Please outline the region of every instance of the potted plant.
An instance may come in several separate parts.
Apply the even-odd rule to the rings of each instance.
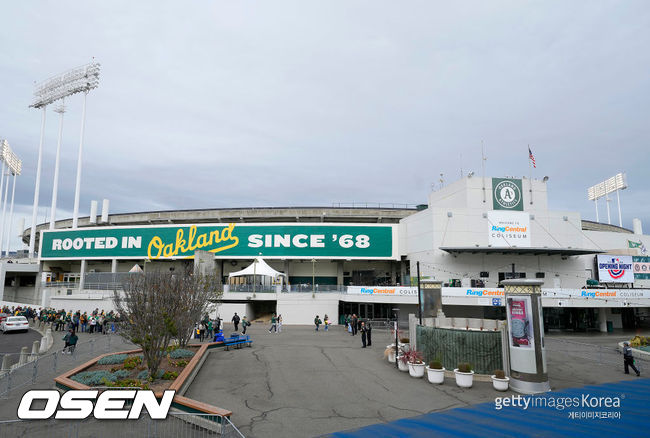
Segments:
[[[471,365],[468,363],[460,363],[454,371],[457,385],[463,388],[468,388],[472,387],[473,383],[474,372],[471,368]]]
[[[426,368],[427,372],[428,382],[435,384],[442,384],[444,381],[444,377],[445,369],[442,365],[441,360],[432,360]]]
[[[390,363],[395,363],[396,359],[396,351],[397,349],[394,344],[387,346],[384,352],[384,357],[387,358]]]
[[[409,338],[403,337],[405,338],[400,338],[400,348],[404,349],[405,350],[409,349]]]
[[[495,370],[493,375],[491,377],[494,389],[498,391],[507,391],[509,386],[509,377],[505,376],[504,370]]]
[[[400,350],[397,358],[399,370],[403,372],[409,372],[408,359],[406,355],[407,352],[403,351]]]
[[[416,378],[420,378],[424,376],[425,366],[426,366],[422,358],[422,353],[414,349],[404,352],[404,357],[407,362],[410,376]]]

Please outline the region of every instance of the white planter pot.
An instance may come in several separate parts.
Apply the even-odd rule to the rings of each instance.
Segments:
[[[454,369],[455,376],[457,385],[463,388],[471,388],[473,384],[474,371],[470,371],[469,373],[460,372],[458,369]]]
[[[422,378],[424,375],[424,373],[426,365],[423,363],[408,363],[409,373],[411,377],[418,378]]]
[[[404,372],[408,372],[409,370],[408,364],[401,360],[400,361],[401,355],[398,359],[398,367],[400,371]]]
[[[428,381],[433,384],[441,384],[444,382],[444,378],[445,368],[439,369],[435,369],[429,368],[427,365],[426,369],[427,373]]]
[[[498,391],[507,391],[509,386],[509,379],[510,378],[506,377],[503,379],[496,378],[496,377],[497,376],[493,375],[491,377],[494,389]]]
[[[388,354],[388,361],[391,363],[395,363],[396,357],[395,352],[392,352]]]

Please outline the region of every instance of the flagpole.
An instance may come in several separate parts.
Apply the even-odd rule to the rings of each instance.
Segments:
[[[482,158],[481,162],[482,168],[482,181],[483,199],[483,203],[486,203],[486,196],[485,175],[485,160],[486,162],[484,147],[484,143],[482,139],[481,141],[481,146]]]
[[[531,158],[531,154],[530,145],[528,145],[529,154],[528,158],[529,170],[530,193],[530,203],[532,206],[533,202],[533,198],[532,181],[532,171]]]

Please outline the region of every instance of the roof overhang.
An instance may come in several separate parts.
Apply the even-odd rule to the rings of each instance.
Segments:
[[[581,248],[559,248],[537,247],[490,247],[468,246],[466,247],[440,247],[439,249],[450,254],[495,254],[518,255],[547,255],[574,256],[596,254],[604,253],[606,251]]]

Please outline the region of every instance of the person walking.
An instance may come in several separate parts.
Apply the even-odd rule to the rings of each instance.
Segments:
[[[367,345],[369,348],[372,344],[371,339],[372,328],[369,321],[368,320],[368,324],[366,326],[366,331]]]
[[[282,329],[282,316],[280,313],[277,318],[277,332],[280,333]]]
[[[273,313],[271,319],[271,326],[269,330],[269,332],[270,334],[273,330],[276,334],[277,332],[277,318],[275,313]]]
[[[213,337],[214,332],[213,331],[213,322],[210,320],[207,321],[206,330],[206,336],[208,339],[212,339]]]
[[[637,376],[640,376],[640,372],[634,364],[634,359],[632,354],[632,350],[630,346],[628,341],[625,340],[623,350],[624,364],[624,368],[625,374],[629,374],[629,366],[633,369]]]
[[[315,327],[315,331],[317,331],[319,330],[319,326],[322,322],[319,318],[319,317],[317,314],[314,320]]]
[[[356,315],[357,314],[353,314],[351,320],[352,332],[352,336],[356,335],[358,331],[358,319]]]
[[[241,322],[242,326],[242,334],[246,334],[247,327],[251,324],[250,323],[247,319],[248,318],[244,315],[242,318]]]
[[[238,327],[240,320],[240,318],[236,312],[235,312],[233,317],[231,321],[233,322],[235,332],[238,331]]]
[[[324,326],[324,330],[327,331],[328,331],[329,319],[327,314],[325,314],[323,320]]]
[[[200,342],[203,342],[205,338],[205,326],[202,321],[199,325],[198,327],[199,333],[199,338]]]
[[[362,348],[366,348],[367,336],[367,330],[364,322],[361,322],[360,331],[361,332]]]

